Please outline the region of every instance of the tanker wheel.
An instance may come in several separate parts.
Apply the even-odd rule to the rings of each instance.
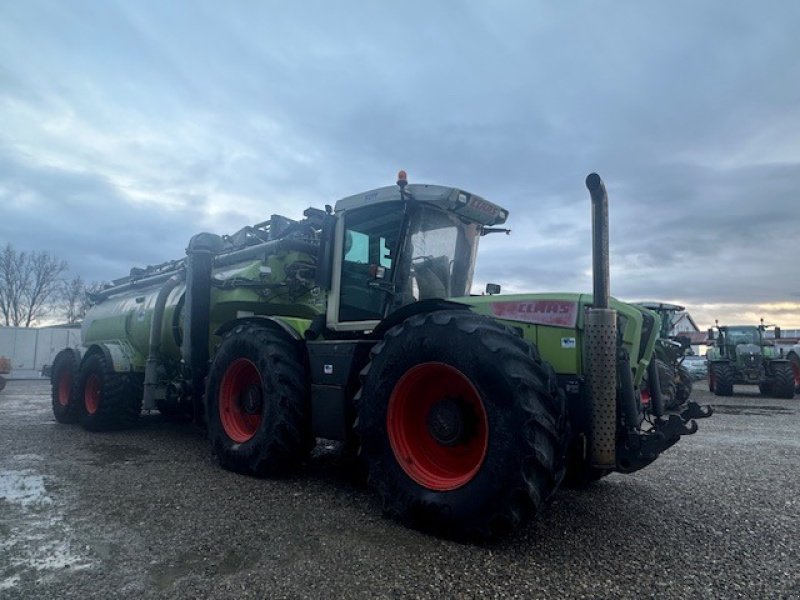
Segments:
[[[79,402],[76,387],[79,361],[79,355],[75,350],[65,349],[58,353],[53,362],[50,375],[51,387],[51,403],[54,416],[57,422],[64,424],[73,424],[77,422],[79,417]]]
[[[789,359],[792,370],[795,388],[796,393],[800,393],[800,356],[793,353],[789,355]]]
[[[773,377],[770,381],[771,395],[776,398],[793,399],[795,392],[795,382],[793,370],[791,364],[787,362],[773,364]]]
[[[693,387],[691,376],[688,371],[683,365],[679,365],[677,370],[679,381],[676,387],[676,399],[679,407],[687,402],[691,395]]]
[[[386,514],[409,525],[456,538],[483,539],[500,535],[520,525],[548,501],[563,479],[566,438],[564,396],[557,387],[554,370],[539,358],[537,350],[505,327],[488,318],[465,311],[440,311],[411,317],[388,331],[372,352],[370,362],[362,372],[362,387],[356,396],[358,433],[370,483],[381,496]]]
[[[710,383],[712,390],[716,396],[732,396],[734,383],[735,373],[732,367],[726,363],[715,363],[710,366]]]
[[[284,473],[306,456],[314,444],[310,423],[310,400],[307,369],[302,344],[283,333],[257,324],[248,323],[237,326],[225,336],[215,356],[209,375],[206,393],[209,438],[218,461],[225,469],[259,476],[278,475]]]
[[[133,373],[118,373],[113,370],[106,357],[98,351],[85,357],[79,370],[76,388],[76,405],[80,423],[88,431],[102,431],[128,428],[135,424],[141,412],[143,389],[143,376]]]

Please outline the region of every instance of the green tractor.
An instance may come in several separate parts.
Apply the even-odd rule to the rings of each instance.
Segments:
[[[707,353],[708,364],[709,390],[714,392],[716,396],[732,396],[735,385],[740,384],[758,385],[760,393],[765,396],[792,399],[795,392],[795,381],[791,363],[777,352],[773,341],[763,335],[770,326],[764,326],[763,318],[759,326],[721,326],[717,323],[716,328],[708,329],[708,336],[713,346]],[[775,340],[780,338],[780,327],[774,327]]]
[[[692,391],[692,380],[688,371],[682,364],[685,357],[691,353],[691,342],[689,337],[680,335],[672,335],[672,328],[677,314],[685,310],[684,306],[661,302],[642,302],[637,305],[657,313],[660,318],[661,325],[655,351],[661,386],[666,408],[671,410],[678,409],[688,401]]]
[[[696,421],[711,412],[691,402],[681,414],[665,414],[653,355],[660,324],[657,314],[609,298],[607,200],[603,183],[595,173],[587,178],[594,214],[594,293],[496,295],[500,286],[488,285],[486,295],[470,296],[478,242],[482,236],[501,231],[509,212],[479,196],[451,187],[409,184],[402,171],[396,184],[345,198],[324,209],[307,209],[300,221],[278,216],[225,237],[202,232],[190,240],[185,258],[133,271],[96,294],[82,327],[82,347],[62,350],[52,367],[52,405],[56,420],[96,431],[132,426],[143,410],[186,415],[206,427],[215,458],[227,469],[263,477],[289,472],[310,453],[317,438],[337,440],[354,449],[388,514],[408,524],[451,536],[483,539],[511,530],[541,509],[563,482],[582,485],[615,471],[629,474],[648,465],[683,436],[697,431]],[[644,407],[638,389],[647,372],[653,401]]]

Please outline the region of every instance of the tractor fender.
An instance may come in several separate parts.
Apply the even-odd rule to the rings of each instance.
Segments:
[[[93,344],[87,349],[82,358],[81,365],[85,362],[88,357],[97,353],[101,353],[115,372],[120,373],[128,373],[134,371],[135,361],[134,351],[125,342],[103,342]]]
[[[449,300],[439,299],[427,299],[406,305],[394,311],[385,317],[373,331],[371,337],[378,338],[382,338],[388,330],[404,321],[414,315],[444,310],[471,310],[472,306],[462,303]]]
[[[222,336],[233,329],[240,324],[255,323],[278,330],[282,333],[286,334],[296,341],[302,341],[303,337],[298,332],[298,331],[279,318],[265,315],[255,315],[232,320],[224,324],[213,333],[218,336]]]

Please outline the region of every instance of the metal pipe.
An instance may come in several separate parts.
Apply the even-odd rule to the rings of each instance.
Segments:
[[[586,185],[590,192],[592,203],[593,270],[593,304],[595,308],[608,308],[610,295],[609,274],[609,234],[608,201],[607,193],[603,181],[597,173],[592,173],[586,177]]]
[[[184,271],[179,271],[168,279],[159,291],[154,306],[150,329],[149,338],[148,358],[146,359],[145,368],[143,406],[143,410],[152,410],[156,409],[155,394],[158,383],[158,369],[162,335],[163,319],[167,300],[170,294],[184,279]]]
[[[608,210],[608,201],[605,188],[598,174],[592,173],[586,179],[586,185],[590,192],[592,202],[593,254],[593,279],[594,287],[593,306],[586,311],[584,334],[584,369],[590,401],[591,413],[590,462],[595,468],[616,469],[617,407],[617,312],[609,307]]]
[[[243,249],[217,255],[214,260],[214,266],[218,267],[231,265],[245,260],[258,258],[271,255],[285,251],[295,251],[310,254],[316,254],[318,250],[318,245],[307,241],[288,238],[283,238],[248,247]]]
[[[171,271],[125,283],[111,287],[89,295],[89,298],[96,303],[106,299],[115,294],[144,287],[148,287],[166,281],[176,273],[177,269]]]

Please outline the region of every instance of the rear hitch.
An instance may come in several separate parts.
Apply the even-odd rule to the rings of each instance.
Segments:
[[[702,407],[694,402],[690,403],[681,415],[673,414],[655,419],[652,428],[648,431],[629,432],[620,441],[617,448],[617,472],[630,473],[638,470],[650,464],[663,452],[678,442],[682,436],[691,435],[697,432],[698,426],[694,419],[710,417],[713,412],[712,407]]]

